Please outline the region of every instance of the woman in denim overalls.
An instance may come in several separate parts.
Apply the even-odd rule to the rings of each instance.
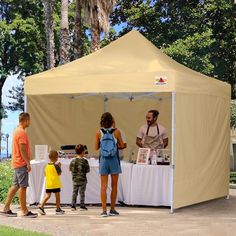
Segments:
[[[102,115],[100,123],[101,129],[96,134],[96,138],[95,149],[98,150],[100,149],[100,141],[102,137],[104,131],[112,133],[116,142],[117,146],[117,151],[115,156],[110,158],[104,157],[100,154],[99,163],[99,172],[101,176],[101,198],[102,206],[103,212],[102,210],[101,216],[104,217],[109,216],[107,215],[106,202],[106,195],[108,179],[109,173],[111,176],[111,189],[112,187],[111,196],[111,208],[109,214],[111,216],[119,215],[119,213],[115,210],[115,206],[117,194],[117,187],[119,174],[121,173],[120,161],[118,155],[118,148],[121,149],[125,148],[125,146],[122,140],[120,131],[117,129],[113,129],[112,124],[113,126],[113,119],[112,115],[108,112],[107,112]]]

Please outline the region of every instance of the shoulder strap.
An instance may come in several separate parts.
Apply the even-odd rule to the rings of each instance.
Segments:
[[[117,129],[115,128],[114,128],[110,130],[109,133],[111,134]]]
[[[159,127],[157,123],[157,133],[159,137]]]
[[[149,129],[150,127],[149,124],[146,132],[146,137],[148,135]]]
[[[109,133],[111,134],[117,129],[112,129],[110,130],[102,128],[101,130],[103,134]]]
[[[146,133],[146,137],[148,134],[150,126],[148,126]],[[159,136],[159,128],[157,123],[157,133]]]
[[[101,131],[104,135],[105,134],[108,132],[103,128],[102,127]]]

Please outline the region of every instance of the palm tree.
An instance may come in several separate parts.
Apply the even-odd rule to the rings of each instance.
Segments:
[[[60,41],[60,64],[64,64],[70,61],[69,58],[69,49],[70,45],[69,38],[69,31],[68,14],[68,0],[61,0],[61,24]]]
[[[92,45],[91,47],[92,51],[97,51],[100,47],[100,33],[105,31],[106,35],[109,31],[109,16],[111,13],[116,2],[115,0],[81,0],[81,4],[83,8],[85,17],[85,23],[91,26],[92,36]]]
[[[82,11],[81,4],[81,0],[76,0],[76,8],[75,25],[75,32],[74,43],[74,47],[75,59],[77,59],[83,56],[82,39],[83,31],[82,33],[83,28],[82,24],[82,20],[81,9]]]
[[[55,48],[54,41],[53,21],[53,10],[55,2],[55,0],[42,0],[43,6],[44,6],[45,20],[46,42],[47,40],[47,68],[49,69],[55,67],[55,63],[54,48]]]

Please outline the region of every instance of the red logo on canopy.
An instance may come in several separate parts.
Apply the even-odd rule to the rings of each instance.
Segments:
[[[166,85],[167,83],[167,77],[165,76],[156,76],[155,79],[155,85]]]

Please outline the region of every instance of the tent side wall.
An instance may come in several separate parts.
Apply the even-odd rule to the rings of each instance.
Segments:
[[[32,123],[29,129],[29,134],[31,143],[32,157],[34,159],[34,146],[38,144],[47,144],[52,148],[58,150],[61,145],[82,143],[88,145],[89,154],[97,154],[94,149],[95,137],[95,133],[99,128],[100,119],[101,115],[104,111],[104,97],[100,95],[94,96],[83,96],[74,99],[61,95],[46,95],[42,96],[28,96],[28,111],[31,115],[32,119]],[[132,156],[135,160],[138,148],[135,143],[138,130],[139,130],[140,126],[146,123],[145,116],[148,110],[153,109],[158,109],[160,112],[158,122],[166,127],[171,136],[171,93],[159,93],[155,95],[146,97],[138,95],[137,94],[131,102],[128,96],[105,96],[108,97],[107,106],[107,111],[111,112],[116,121],[116,126],[124,132],[128,146],[124,152],[126,161],[129,159],[132,152],[135,154]],[[168,146],[171,147],[171,141]]]
[[[230,145],[230,98],[225,98],[208,95],[192,94],[176,93],[176,113],[175,154],[174,187],[174,209],[213,199],[229,195],[229,167]]]
[[[100,116],[104,110],[104,102],[102,97],[82,97],[79,99],[72,99],[63,95],[46,95],[42,96],[27,96],[27,110],[31,116],[31,125],[28,130],[31,148],[31,158],[34,159],[34,146],[40,144],[47,144],[53,149],[59,150],[61,145],[76,144],[80,143],[88,145],[88,149],[91,154],[94,149],[95,132],[94,131],[99,129]]]
[[[131,152],[135,153],[133,157],[136,161],[138,148],[136,144],[136,139],[139,128],[147,122],[145,117],[148,110],[155,109],[159,111],[158,123],[166,127],[169,137],[169,142],[168,149],[172,148],[171,147],[171,93],[157,93],[152,96],[146,97],[135,97],[134,95],[134,100],[130,101],[128,99],[124,99],[112,98],[108,100],[108,111],[112,113],[115,118],[116,122],[116,126],[124,132],[126,136],[128,147],[124,150],[126,161],[130,158]]]

